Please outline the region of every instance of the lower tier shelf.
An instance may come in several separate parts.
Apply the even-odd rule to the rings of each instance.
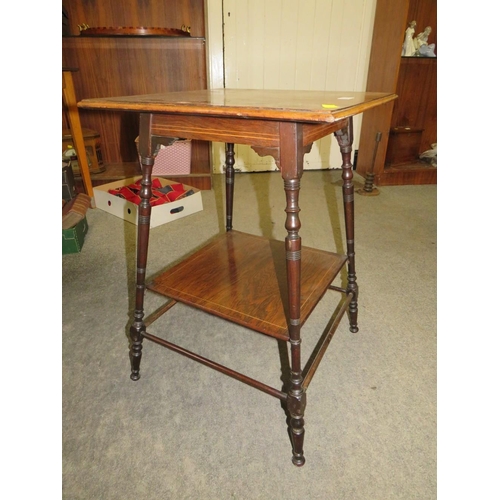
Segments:
[[[288,295],[285,250],[284,242],[247,234],[233,230],[220,235],[182,262],[167,270],[146,286],[149,290],[166,296],[267,335],[284,340],[288,340],[287,312]],[[302,246],[301,259],[301,324],[303,324],[347,261],[347,256]]]

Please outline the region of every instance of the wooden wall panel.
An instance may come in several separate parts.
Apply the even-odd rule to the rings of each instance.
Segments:
[[[156,27],[180,29],[182,25],[191,26],[191,36],[196,37],[205,37],[204,0],[163,0],[159,1],[151,0],[63,0],[62,4],[68,13],[70,30],[72,35],[79,35],[78,25],[84,23],[92,27]]]
[[[420,154],[425,151],[431,149],[433,143],[437,143],[437,60],[434,60],[435,64],[431,64],[428,77],[429,85],[427,91],[426,115],[420,148],[419,152]]]
[[[397,85],[406,20],[408,16],[409,0],[378,0],[374,24],[369,67],[367,81],[366,90],[376,92],[395,92]]]
[[[375,174],[375,184],[384,185],[436,183],[436,170],[412,163],[397,169],[386,163],[386,153],[390,144],[392,157],[397,157],[397,140],[402,138],[390,139],[390,128],[405,126],[423,130],[420,142],[420,153],[430,148],[437,140],[437,58],[406,58],[401,56],[404,33],[410,21],[415,20],[417,24],[416,35],[423,31],[427,25],[433,29],[427,42],[437,44],[437,0],[378,0],[374,26],[367,87],[368,91],[396,92],[399,97],[394,103],[366,112],[364,116],[358,155],[357,172],[364,176],[371,172]],[[378,148],[374,166],[372,162],[377,131],[382,133],[382,139]],[[408,140],[412,140],[416,133],[410,130]]]
[[[391,127],[409,127],[423,130],[418,151],[418,155],[430,149],[432,144],[437,142],[437,58],[413,57],[401,57],[396,93],[400,96],[395,102],[391,122]],[[429,25],[432,29],[427,43],[437,43],[437,0],[411,0],[407,16],[407,24],[414,19],[417,23],[415,36],[423,31]],[[412,161],[418,161],[417,154]]]
[[[436,74],[437,62],[437,58],[403,58],[401,64],[396,92],[399,96],[394,105],[394,109],[391,123],[391,127],[395,127],[408,126],[421,129],[425,128],[429,117],[429,112],[433,112],[429,104],[429,97],[434,102],[436,101],[435,96],[437,92]]]
[[[106,97],[183,90],[196,90],[206,88],[206,72],[205,41],[198,38],[166,37],[63,37],[63,65],[81,68],[73,76],[77,100],[93,97]],[[102,151],[104,163],[116,163],[137,161],[134,140],[138,132],[138,117],[136,113],[104,112],[89,110],[81,110],[80,114],[82,126],[96,131],[101,135]]]
[[[436,48],[435,52],[437,56],[437,0],[417,0],[419,1],[411,0],[407,18],[407,23],[416,20],[415,36],[424,31],[424,29],[429,25],[432,29],[430,36],[429,34],[428,43],[431,44],[436,44]]]

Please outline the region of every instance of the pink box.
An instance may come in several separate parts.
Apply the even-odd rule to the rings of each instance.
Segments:
[[[185,175],[190,174],[191,168],[191,140],[187,139],[185,140],[179,139],[169,146],[165,146],[161,145],[157,155],[153,166],[152,175],[160,176],[179,175]],[[136,138],[136,143],[139,141]]]

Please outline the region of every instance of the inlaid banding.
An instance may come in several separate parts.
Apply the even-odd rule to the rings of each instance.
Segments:
[[[150,166],[154,165],[155,160],[154,156],[149,156],[151,157],[145,156],[141,156],[141,158],[140,159],[142,164],[146,166]]]
[[[299,250],[295,251],[287,251],[286,254],[286,259],[290,261],[297,261],[301,259],[301,251]]]

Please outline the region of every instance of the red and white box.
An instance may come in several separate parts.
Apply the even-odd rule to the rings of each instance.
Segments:
[[[153,166],[152,175],[160,176],[183,175],[191,174],[191,139],[178,139],[172,144],[168,146],[161,145],[157,155]],[[138,137],[135,142],[138,143]]]
[[[102,185],[94,186],[94,197],[97,208],[123,219],[134,224],[138,224],[138,205],[123,198],[117,196],[108,192],[126,187],[140,180],[141,176],[124,179]],[[151,212],[150,227],[153,228],[158,226],[193,214],[203,210],[201,192],[196,188],[182,184],[183,191],[190,192],[189,196],[182,197],[171,202],[152,207]],[[156,178],[163,187],[180,184],[178,182],[160,177]]]

